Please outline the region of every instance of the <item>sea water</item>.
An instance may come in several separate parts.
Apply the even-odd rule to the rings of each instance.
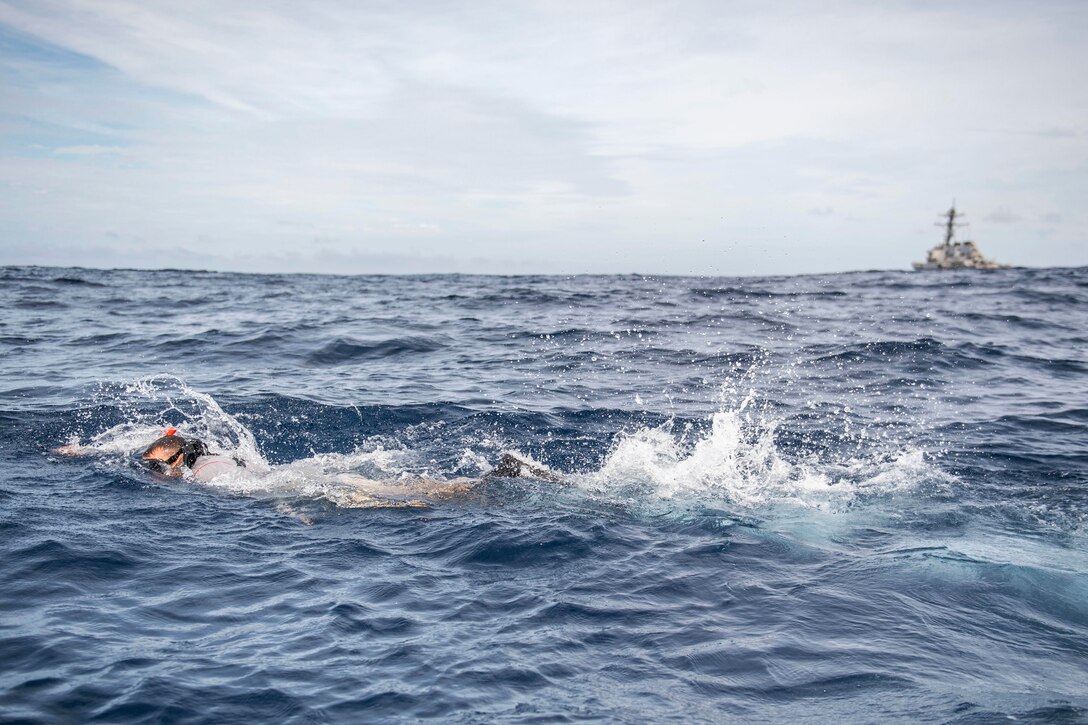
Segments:
[[[200,272],[7,267],[0,277],[0,719],[33,722],[529,722],[1084,722],[1088,711],[1088,269],[857,273],[763,278],[238,275]],[[140,467],[135,455],[168,426],[248,463],[212,483],[158,476]],[[548,468],[563,480],[490,479],[448,496],[397,494],[423,480],[481,479],[508,452]],[[359,479],[377,482],[377,495],[357,496]]]

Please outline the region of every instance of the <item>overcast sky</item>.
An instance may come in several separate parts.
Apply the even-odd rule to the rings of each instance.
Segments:
[[[710,2],[478,1],[449,2],[120,0],[0,0],[0,264],[205,268],[242,271],[767,274],[906,268],[941,237],[933,223],[955,198],[984,254],[1008,263],[1035,266],[1088,265],[1088,2]]]

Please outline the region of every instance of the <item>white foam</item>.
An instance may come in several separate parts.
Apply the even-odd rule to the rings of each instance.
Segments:
[[[934,480],[948,481],[948,477],[926,461],[921,450],[909,450],[840,462],[825,462],[813,457],[791,461],[775,444],[775,424],[745,413],[746,404],[736,410],[714,413],[709,430],[692,444],[685,442],[685,434],[677,435],[670,424],[657,428],[645,428],[619,439],[598,472],[581,478],[580,484],[599,493],[631,496],[648,495],[667,500],[721,502],[748,507],[787,503],[820,508],[837,508],[861,495],[884,494],[907,491]]]
[[[326,453],[263,469],[239,468],[220,475],[205,485],[233,493],[248,495],[258,494],[334,498],[359,487],[352,481],[389,481],[392,487],[398,477],[406,477],[408,451],[386,449],[379,446],[369,450],[359,450],[346,454]]]

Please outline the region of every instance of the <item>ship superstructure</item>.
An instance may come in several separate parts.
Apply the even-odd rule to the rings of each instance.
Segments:
[[[955,241],[955,230],[966,225],[956,220],[962,219],[964,215],[957,212],[954,205],[941,217],[946,221],[937,222],[937,226],[945,227],[945,241],[930,249],[925,262],[914,262],[913,267],[917,270],[940,269],[1001,269],[1010,267],[985,258],[979,250],[975,242],[970,240]]]

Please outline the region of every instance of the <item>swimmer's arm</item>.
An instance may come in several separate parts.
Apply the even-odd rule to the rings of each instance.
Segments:
[[[398,495],[445,495],[465,493],[480,482],[478,479],[458,478],[447,480],[426,478],[406,479],[395,481],[382,481],[369,479],[355,474],[342,474],[338,478],[342,482],[350,485],[358,491],[371,495],[381,496]]]

